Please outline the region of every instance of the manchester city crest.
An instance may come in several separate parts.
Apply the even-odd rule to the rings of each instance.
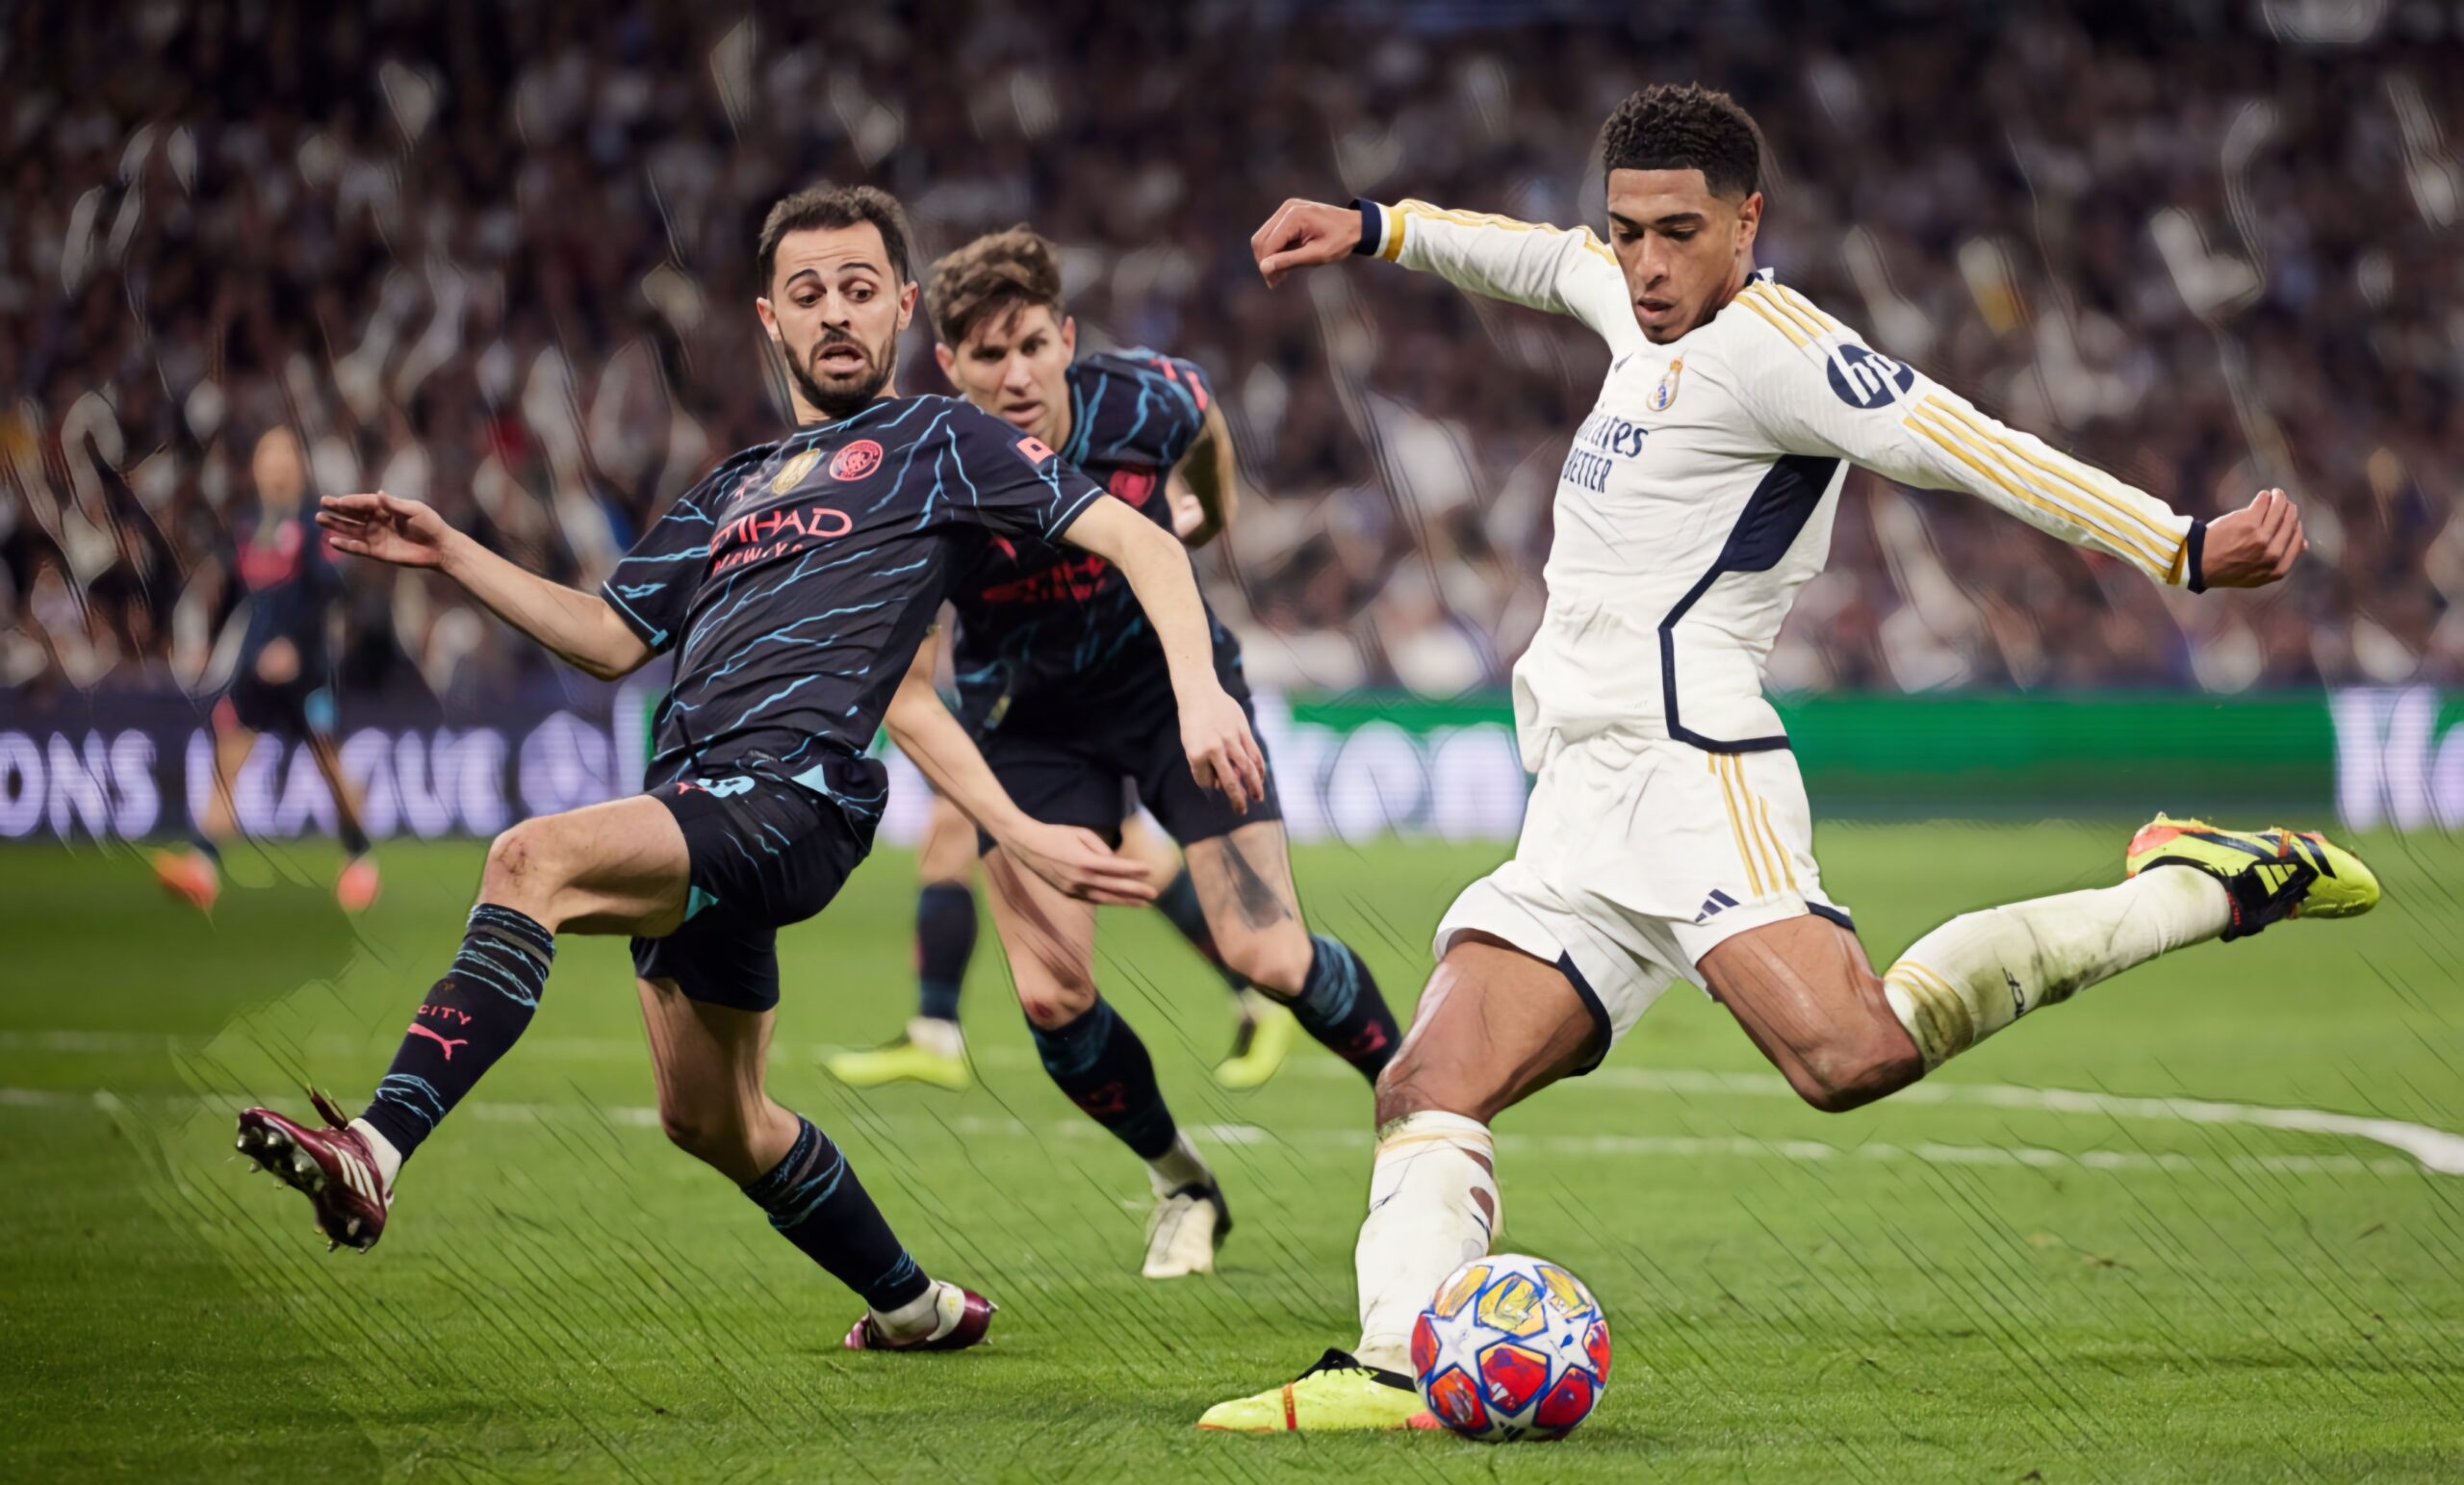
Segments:
[[[1681,357],[1672,362],[1647,401],[1648,409],[1654,412],[1663,412],[1672,405],[1678,394],[1684,364]]]

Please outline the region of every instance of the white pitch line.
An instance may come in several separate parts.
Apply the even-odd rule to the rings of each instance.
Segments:
[[[1576,1156],[1699,1159],[1723,1156],[1813,1164],[1858,1162],[2181,1174],[2223,1170],[2283,1174],[2412,1176],[2419,1167],[2407,1161],[2342,1156],[2238,1156],[2220,1159],[2184,1154],[2105,1150],[2071,1152],[2033,1146],[1964,1146],[1927,1141],[1907,1145],[1874,1142],[1842,1147],[1812,1140],[1764,1140],[1744,1137],[1498,1136],[1495,1143],[1504,1151]],[[0,1108],[135,1112],[147,1106],[191,1113],[230,1113],[239,1099],[199,1095],[119,1095],[112,1092],[0,1088]],[[646,1129],[660,1127],[660,1114],[651,1106],[473,1101],[457,1110],[481,1122],[529,1124],[567,1119]],[[1366,1150],[1373,1144],[1370,1132],[1359,1129],[1310,1128],[1270,1130],[1245,1124],[1189,1125],[1194,1138],[1223,1146],[1289,1144]],[[1014,1119],[962,1116],[941,1121],[955,1135],[1072,1141],[1107,1139],[1107,1132],[1090,1121],[1076,1120],[1038,1127]]]
[[[2364,1139],[2397,1149],[2434,1173],[2464,1176],[2464,1135],[2408,1121],[2307,1109],[1996,1084],[1934,1081],[1914,1085],[1890,1096],[1899,1104],[1974,1104],[1995,1108],[2164,1122],[2245,1127]],[[1589,1074],[1584,1085],[1671,1094],[1776,1098],[1794,1102],[1797,1096],[1784,1081],[1771,1074],[1667,1068],[1605,1067]],[[0,1051],[27,1050],[64,1054],[184,1054],[204,1051],[208,1043],[199,1039],[116,1033],[37,1031],[0,1033]],[[645,1042],[616,1037],[534,1037],[520,1043],[526,1060],[587,1061],[642,1059]],[[316,1056],[359,1057],[371,1050],[372,1041],[330,1033],[310,1037],[305,1051]],[[1341,1062],[1303,1058],[1287,1064],[1287,1073],[1342,1080],[1357,1075]],[[984,1065],[1020,1067],[1038,1063],[1023,1048],[973,1048],[970,1059]],[[847,1048],[832,1044],[782,1044],[779,1055],[814,1062]]]

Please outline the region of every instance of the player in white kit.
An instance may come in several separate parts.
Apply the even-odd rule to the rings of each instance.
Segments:
[[[1513,674],[1518,742],[1537,780],[1515,856],[1457,898],[1435,933],[1436,966],[1401,1052],[1378,1082],[1376,1161],[1356,1255],[1362,1338],[1289,1384],[1209,1409],[1201,1427],[1254,1431],[1427,1426],[1407,1374],[1411,1325],[1451,1269],[1488,1250],[1501,1212],[1489,1121],[1544,1086],[1591,1068],[1674,982],[1701,983],[1814,1108],[1843,1112],[1886,1095],[2023,1014],[2174,947],[2251,934],[2288,915],[2350,916],[2374,905],[2379,889],[2362,862],[2313,833],[2225,831],[2160,816],[2130,842],[2121,884],[1970,912],[1935,929],[1880,975],[1820,881],[1802,778],[1760,678],[1796,591],[1825,564],[1839,489],[1851,462],[1913,486],[1965,491],[2040,528],[2193,591],[2275,582],[2307,547],[2294,504],[2275,489],[2213,523],[2195,519],[1990,418],[1863,338],[1753,261],[1761,210],[1758,131],[1727,94],[1690,87],[1653,87],[1621,104],[1603,131],[1610,238],[1424,205],[1287,203],[1252,239],[1267,282],[1360,253],[1436,274],[1464,290],[1578,318],[1607,342],[1613,360],[1595,406],[1577,433],[1557,488],[1546,619]]]

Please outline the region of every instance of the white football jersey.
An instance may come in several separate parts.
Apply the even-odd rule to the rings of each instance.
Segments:
[[[1800,588],[1824,566],[1846,465],[1858,463],[1912,487],[1964,490],[2051,534],[2130,563],[2159,582],[2181,584],[2197,575],[2204,524],[1989,417],[1914,370],[1868,347],[1858,334],[1764,270],[1706,324],[1664,346],[1644,337],[1613,251],[1593,234],[1405,202],[1390,207],[1363,201],[1364,249],[1479,294],[1579,319],[1608,343],[1614,363],[1566,458],[1556,492],[1546,618],[1513,674],[1518,732],[1527,767],[1539,768],[1552,733],[1569,741],[1613,730],[1728,753],[1788,746],[1761,681],[1770,652]]]

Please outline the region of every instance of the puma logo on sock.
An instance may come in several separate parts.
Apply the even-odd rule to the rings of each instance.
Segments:
[[[444,1059],[449,1063],[453,1048],[468,1044],[468,1038],[448,1038],[428,1028],[415,1023],[408,1030],[411,1035],[425,1037],[437,1042],[443,1050]]]

